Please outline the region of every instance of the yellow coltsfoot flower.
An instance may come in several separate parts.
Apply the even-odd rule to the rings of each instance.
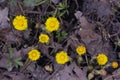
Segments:
[[[113,63],[112,61],[112,68],[118,68],[119,64],[118,66],[118,62],[114,61]]]
[[[81,45],[76,48],[76,52],[80,55],[84,55],[86,52],[86,47],[82,45]]]
[[[60,24],[57,18],[53,17],[49,17],[46,21],[45,23],[46,27],[45,27],[47,31],[51,32],[56,31],[59,29]]]
[[[46,34],[40,34],[39,37],[39,42],[44,43],[48,43],[49,41],[49,36]]]
[[[15,17],[13,21],[13,25],[15,29],[20,31],[25,30],[28,28],[28,22],[25,16],[19,15]]]
[[[31,61],[35,61],[39,59],[41,55],[41,54],[38,50],[34,49],[30,51],[29,50],[28,57]]]
[[[97,59],[97,63],[100,65],[104,65],[108,62],[108,58],[105,54],[101,53],[99,55],[98,53]]]
[[[65,51],[61,51],[57,53],[56,52],[56,56],[55,59],[56,57],[56,62],[59,64],[64,64],[70,60],[69,57]]]

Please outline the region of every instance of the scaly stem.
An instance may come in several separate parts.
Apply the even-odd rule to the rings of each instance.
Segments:
[[[25,70],[32,62],[28,57],[27,59],[23,66],[20,70],[20,72],[24,72]]]

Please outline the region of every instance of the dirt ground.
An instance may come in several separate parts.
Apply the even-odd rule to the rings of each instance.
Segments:
[[[120,80],[120,43],[120,0],[0,0],[0,80]],[[38,37],[40,33],[46,33],[44,29],[46,19],[54,14],[60,22],[60,31],[55,31],[51,33],[47,33],[50,37],[50,41],[49,44],[43,44],[39,43]],[[13,23],[13,19],[18,15],[24,15],[28,20],[28,29],[24,31],[20,31],[15,29]],[[61,51],[59,50],[63,50],[67,52],[71,59],[70,61],[63,65],[57,64],[55,58],[56,52]],[[29,63],[28,58],[28,53],[32,48],[36,48],[41,51],[41,58],[36,61]],[[102,66],[97,64],[96,57],[99,53],[103,53],[108,56],[108,61],[106,65]],[[79,45],[85,45],[87,51],[85,55],[79,57],[76,53],[75,48]],[[113,68],[111,65],[114,61],[118,63],[117,68]]]

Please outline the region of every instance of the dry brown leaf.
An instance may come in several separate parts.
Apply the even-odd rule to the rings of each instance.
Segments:
[[[0,10],[0,29],[7,28],[10,26],[8,22],[8,8],[7,7],[2,10]]]
[[[50,80],[87,80],[86,75],[86,73],[79,68],[75,63],[72,63],[72,64],[68,66],[66,65],[63,70],[60,70],[57,74],[56,72],[56,76],[55,74]]]
[[[111,50],[113,50],[109,43],[109,40],[105,41],[103,41],[103,39],[102,35],[97,34],[94,30],[95,26],[87,21],[86,17],[84,16],[82,16],[82,12],[78,11],[75,13],[75,15],[76,17],[80,23],[79,27],[80,25],[82,28],[82,30],[77,30],[76,32],[79,36],[80,34],[81,39],[85,44],[87,48],[87,51],[92,55],[96,54],[103,53],[107,54],[110,58],[109,61],[111,61],[115,59],[117,57],[112,53],[113,51]]]

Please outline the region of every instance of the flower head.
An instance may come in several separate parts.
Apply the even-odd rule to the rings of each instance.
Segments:
[[[101,69],[99,73],[103,76],[106,76],[107,75],[107,71],[105,69]]]
[[[95,75],[93,73],[89,73],[88,75],[88,79],[91,80],[93,78],[94,78]]]
[[[114,61],[113,63],[112,61],[112,67],[114,68],[118,68],[119,64],[118,66],[118,62]]]
[[[98,53],[97,59],[97,63],[100,65],[104,65],[108,62],[108,58],[105,54],[101,53],[99,55]]]
[[[28,23],[26,22],[28,22],[25,16],[19,15],[15,17],[13,21],[13,25],[15,29],[20,31],[25,30],[28,28]]]
[[[51,32],[56,31],[59,29],[59,24],[60,24],[58,20],[56,19],[58,18],[53,17],[49,17],[46,21],[45,23],[46,27],[45,27],[47,31]]]
[[[31,61],[35,61],[39,59],[41,55],[41,54],[38,50],[34,49],[30,51],[29,50],[28,57]]]
[[[76,52],[80,55],[84,55],[86,52],[86,47],[82,45],[81,45],[76,48]]]
[[[57,53],[56,54],[56,60],[58,64],[64,64],[69,61],[69,57],[65,51],[61,51]]]
[[[39,42],[44,43],[48,43],[49,41],[49,36],[46,34],[40,34],[39,37]]]

